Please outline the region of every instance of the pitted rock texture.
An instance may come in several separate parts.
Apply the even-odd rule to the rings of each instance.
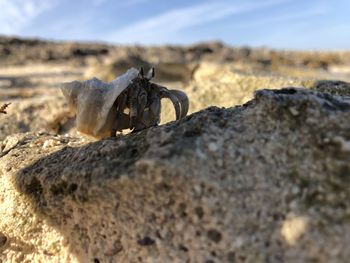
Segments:
[[[228,109],[211,107],[191,115],[180,121],[136,133],[95,142],[87,142],[75,137],[45,134],[20,134],[7,138],[1,149],[8,149],[0,159],[1,211],[0,231],[1,259],[5,262],[39,261],[50,262],[62,261],[75,262],[325,262],[347,262],[350,255],[348,245],[350,241],[349,207],[350,143],[350,103],[339,96],[304,89],[288,88],[280,90],[261,90],[256,93],[254,99],[243,105]]]

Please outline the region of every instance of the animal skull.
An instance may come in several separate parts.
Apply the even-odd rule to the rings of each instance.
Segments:
[[[154,71],[153,67],[145,76],[142,67],[140,71],[133,68],[109,83],[104,82],[95,78],[82,82],[76,81],[62,84],[61,89],[69,104],[76,112],[77,116],[76,118],[77,130],[82,133],[97,138],[103,138],[116,135],[116,131],[121,131],[124,129],[133,129],[133,131],[139,131],[159,124],[160,120],[161,106],[161,99],[166,98],[170,99],[174,106],[177,120],[186,116],[189,108],[189,103],[187,95],[183,92],[179,90],[169,90],[166,88],[150,81],[154,76]]]

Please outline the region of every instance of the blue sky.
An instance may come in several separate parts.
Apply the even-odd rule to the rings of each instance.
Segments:
[[[189,0],[170,1],[152,0],[132,0],[126,1],[106,0],[0,0],[0,34],[7,34],[20,36],[35,37],[57,40],[78,40],[130,44],[187,44],[204,41],[219,40],[231,45],[238,46],[246,45],[255,47],[266,46],[274,48],[299,49],[350,49],[350,0],[246,0],[213,0],[209,1]]]

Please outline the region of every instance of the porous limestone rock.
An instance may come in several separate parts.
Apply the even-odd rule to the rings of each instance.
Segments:
[[[0,259],[6,262],[196,262],[346,262],[350,256],[349,192],[350,160],[350,103],[338,96],[305,89],[287,88],[280,90],[261,90],[255,93],[255,98],[244,105],[226,109],[211,107],[191,115],[182,120],[128,135],[92,142],[69,136],[30,133],[14,135],[6,139],[1,148],[8,149],[0,158],[0,213],[2,217],[0,224]]]

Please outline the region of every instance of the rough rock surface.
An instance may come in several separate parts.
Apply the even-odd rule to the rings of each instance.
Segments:
[[[57,261],[82,262],[317,262],[347,262],[349,257],[350,227],[349,183],[350,169],[350,105],[348,97],[304,89],[289,88],[281,90],[261,90],[255,93],[255,98],[244,105],[226,109],[212,107],[193,114],[183,120],[122,137],[90,142],[70,136],[26,133],[9,136],[2,143],[0,169],[0,215],[0,249],[3,262]]]

